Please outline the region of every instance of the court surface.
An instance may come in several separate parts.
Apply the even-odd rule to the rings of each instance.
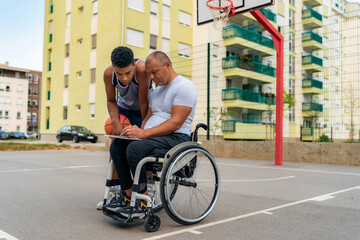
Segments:
[[[159,213],[162,223],[160,230],[154,233],[146,232],[141,221],[127,225],[119,223],[103,215],[101,211],[96,210],[96,205],[103,197],[107,169],[108,153],[104,151],[67,150],[63,151],[0,152],[0,240],[51,239],[178,239],[300,239],[359,239],[360,233],[360,167],[356,167],[285,162],[283,166],[274,166],[274,162],[266,161],[216,158],[220,171],[222,183],[219,199],[214,209],[206,219],[198,224],[189,226],[182,226],[171,220],[163,210]]]

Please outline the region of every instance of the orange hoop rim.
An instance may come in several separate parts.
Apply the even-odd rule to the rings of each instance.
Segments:
[[[210,9],[215,10],[225,10],[229,8],[231,8],[229,9],[233,8],[233,4],[232,0],[224,0],[227,1],[230,3],[228,6],[221,7],[213,6],[209,5],[210,2],[215,1],[217,0],[207,0],[206,4]]]

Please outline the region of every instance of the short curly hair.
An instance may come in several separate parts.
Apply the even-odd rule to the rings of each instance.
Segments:
[[[134,56],[133,52],[130,48],[122,46],[119,46],[114,49],[111,54],[111,61],[113,66],[121,68],[126,67],[134,63]]]

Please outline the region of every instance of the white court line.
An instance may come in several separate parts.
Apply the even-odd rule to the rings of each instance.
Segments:
[[[167,233],[152,237],[143,239],[146,240],[151,240],[160,239],[184,233],[190,233],[199,229],[205,228],[237,220],[264,213],[269,212],[271,212],[280,209],[312,201],[315,199],[338,194],[360,188],[360,186],[356,186],[356,187],[349,188],[330,193],[311,198],[304,199],[299,201],[292,202],[287,204],[280,205],[275,207],[269,208],[254,212],[225,219],[210,223],[205,224],[176,231]]]
[[[244,180],[221,180],[221,182],[251,182],[266,181],[272,181],[281,180],[293,178],[296,176],[285,176],[287,177],[272,178],[264,179],[260,179]]]
[[[4,239],[3,238],[7,240],[20,240],[8,234],[7,233],[0,230],[0,239]]]
[[[283,170],[287,170],[305,172],[323,173],[330,174],[345,175],[356,176],[360,176],[360,173],[355,173],[337,172],[330,171],[314,170],[301,169],[291,168],[282,168],[281,166],[275,167],[256,166],[250,165],[233,164],[221,163],[215,163],[218,165],[231,166],[242,167],[255,168],[270,169]]]
[[[84,168],[101,167],[107,167],[110,165],[95,165],[91,166],[70,166],[64,167],[50,168],[46,168],[28,169],[12,170],[8,170],[0,171],[0,173],[7,173],[24,172],[42,171],[55,170],[72,169],[80,168]]]

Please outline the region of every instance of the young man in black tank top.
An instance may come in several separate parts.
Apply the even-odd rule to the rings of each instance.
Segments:
[[[112,64],[108,67],[106,69],[103,76],[107,98],[107,108],[112,121],[113,129],[113,135],[120,135],[124,127],[122,123],[119,120],[119,114],[123,114],[129,119],[131,123],[141,127],[142,121],[146,116],[148,109],[148,93],[151,81],[149,76],[145,71],[145,65],[143,61],[135,59],[132,50],[126,47],[121,46],[116,48],[112,51],[111,58]],[[97,205],[97,209],[102,209],[102,201]],[[115,169],[113,173],[113,178],[118,178]],[[115,95],[118,89],[118,96]]]

